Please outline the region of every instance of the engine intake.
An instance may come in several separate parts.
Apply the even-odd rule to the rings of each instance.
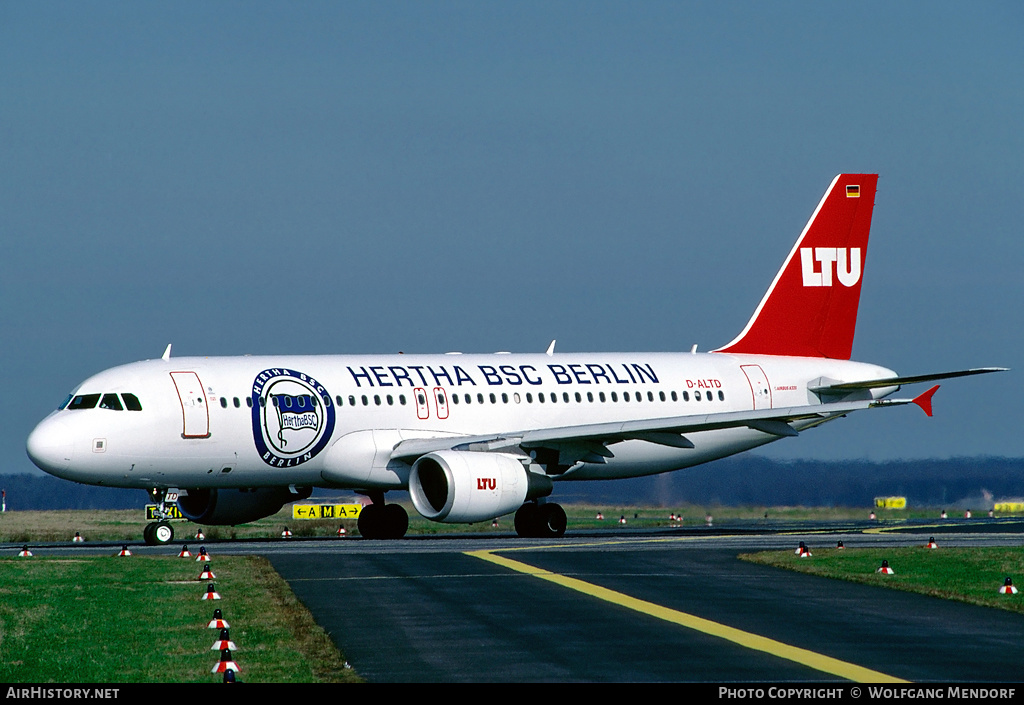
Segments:
[[[549,495],[553,488],[551,479],[544,475],[527,471],[519,457],[511,454],[468,451],[438,451],[422,456],[413,464],[409,480],[409,489],[415,509],[427,519],[447,523],[470,523],[486,520],[512,512],[529,500]]]

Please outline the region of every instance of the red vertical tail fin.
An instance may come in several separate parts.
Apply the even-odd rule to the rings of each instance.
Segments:
[[[761,354],[849,359],[851,353],[878,174],[841,174],[835,178],[805,227],[793,249],[747,325],[737,338],[715,352],[746,354]]]

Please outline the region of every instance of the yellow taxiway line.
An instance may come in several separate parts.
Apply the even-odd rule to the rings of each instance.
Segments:
[[[553,583],[641,613],[729,641],[749,649],[760,651],[795,662],[819,671],[857,682],[886,683],[899,683],[908,682],[889,675],[794,646],[642,600],[587,582],[555,573],[495,554],[487,550],[466,552],[466,554],[524,574],[528,574]]]

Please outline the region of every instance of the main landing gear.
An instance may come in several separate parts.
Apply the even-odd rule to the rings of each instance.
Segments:
[[[170,492],[166,489],[154,488],[149,493],[151,501],[157,505],[155,512],[158,521],[147,524],[143,533],[144,542],[148,545],[164,545],[173,540],[174,534],[173,528],[169,522],[171,515],[168,505],[176,501],[177,497],[177,491]]]
[[[398,539],[404,537],[408,528],[409,520],[406,510],[400,504],[384,504],[383,492],[375,492],[368,494],[373,503],[362,508],[357,521],[358,530],[363,538],[372,539]]]
[[[515,530],[520,537],[527,538],[556,538],[564,535],[567,525],[567,518],[564,510],[559,504],[547,502],[542,504],[534,502],[527,502],[516,512],[514,520]]]

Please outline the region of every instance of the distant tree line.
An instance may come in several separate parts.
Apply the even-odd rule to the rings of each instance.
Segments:
[[[876,496],[905,496],[910,506],[986,509],[992,501],[1024,497],[1024,458],[972,457],[935,460],[855,461],[779,461],[750,454],[737,456],[692,468],[638,479],[556,485],[556,493],[563,501],[616,502],[670,507],[682,503],[697,504],[795,506],[871,506]]]
[[[1024,458],[976,457],[935,460],[855,461],[780,461],[753,455],[741,455],[697,467],[659,475],[627,480],[561,483],[555,484],[555,497],[562,502],[638,504],[668,507],[684,503],[703,505],[836,506],[871,506],[876,496],[906,496],[909,505],[986,510],[993,500],[1024,498]],[[6,492],[7,510],[78,509],[120,509],[143,508],[148,498],[145,491],[86,486],[47,476],[23,475],[0,475],[0,485]],[[331,491],[317,490],[313,498],[331,495]]]

